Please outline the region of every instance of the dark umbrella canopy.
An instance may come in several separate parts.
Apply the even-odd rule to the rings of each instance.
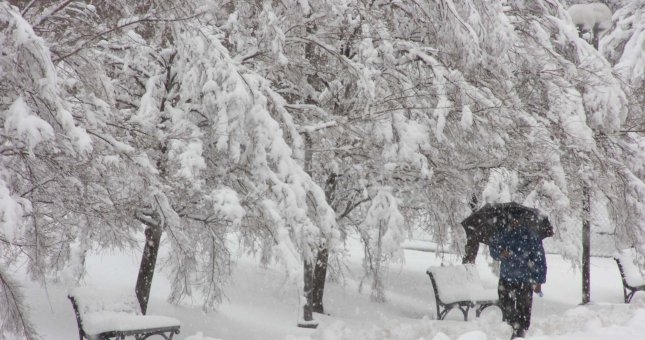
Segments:
[[[520,220],[521,224],[535,232],[542,239],[554,235],[553,228],[547,217],[540,214],[539,210],[521,205],[515,202],[509,202],[507,203],[488,203],[465,219],[461,223],[467,234],[468,238],[473,238],[483,243],[488,244],[490,238],[496,230],[506,228],[509,224],[511,218],[516,218]]]

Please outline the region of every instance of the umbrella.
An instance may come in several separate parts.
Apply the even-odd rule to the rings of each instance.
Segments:
[[[531,229],[542,239],[554,235],[553,228],[547,217],[543,215],[536,209],[524,206],[515,202],[509,202],[507,203],[489,203],[473,213],[461,222],[466,232],[468,238],[473,238],[487,244],[490,238],[496,230],[506,228],[511,218],[516,218],[520,220],[521,224]]]

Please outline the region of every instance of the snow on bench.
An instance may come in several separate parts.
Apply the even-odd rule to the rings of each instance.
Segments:
[[[498,296],[497,289],[486,288],[482,285],[478,270],[474,264],[464,264],[462,265],[440,266],[433,266],[428,268],[426,272],[429,276],[432,283],[436,301],[437,309],[437,318],[442,321],[451,309],[455,307],[460,309],[464,316],[464,320],[468,321],[468,312],[471,307],[477,306],[476,311],[476,316],[479,317],[482,311],[489,306],[497,305],[498,301]]]
[[[80,340],[86,339],[90,340],[99,339],[123,339],[127,336],[133,336],[138,340],[143,340],[157,334],[167,340],[171,340],[174,334],[179,334],[180,322],[176,319],[164,316],[148,315],[142,315],[139,303],[133,291],[127,290],[109,290],[86,287],[71,289],[68,295],[74,309],[78,325]]]
[[[624,298],[625,303],[629,303],[637,291],[645,291],[645,279],[641,270],[635,263],[636,255],[636,250],[633,248],[627,249],[618,251],[614,256],[614,258],[618,266],[621,276],[623,284]]]

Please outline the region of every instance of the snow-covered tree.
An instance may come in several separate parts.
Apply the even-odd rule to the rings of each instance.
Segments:
[[[15,8],[3,1],[0,6],[0,120],[0,252],[3,256],[3,267],[24,260],[23,253],[29,260],[28,270],[34,278],[43,280],[47,273],[47,268],[61,266],[49,255],[66,257],[67,253],[61,252],[56,243],[71,237],[69,228],[59,228],[63,225],[71,227],[66,220],[75,218],[65,215],[59,208],[68,205],[77,198],[67,196],[78,180],[74,175],[78,174],[76,165],[86,162],[92,149],[92,143],[88,133],[80,126],[61,96],[57,74],[45,41],[34,33],[32,28]],[[31,339],[37,337],[27,316],[18,287],[5,269],[0,267],[0,312],[3,316],[0,335]]]
[[[581,221],[583,188],[590,183],[606,196],[614,197],[621,191],[612,185],[622,181],[618,165],[622,162],[620,155],[605,142],[605,136],[621,129],[627,117],[627,98],[607,62],[589,45],[580,39],[562,5],[553,1],[511,1],[487,4],[469,1],[440,1],[422,5],[404,2],[384,13],[399,13],[388,17],[396,23],[386,26],[399,28],[396,37],[406,37],[407,56],[416,56],[428,70],[422,77],[428,85],[420,98],[428,98],[431,107],[437,108],[425,123],[434,134],[432,153],[428,152],[428,163],[432,165],[432,184],[427,187],[427,194],[436,197],[427,209],[434,214],[427,224],[432,231],[441,230],[440,224],[452,221],[454,243],[463,234],[458,223],[467,213],[472,192],[480,197],[490,170],[509,169],[518,175],[518,183],[510,198],[535,206],[548,213],[558,228],[558,238],[569,240],[576,237]],[[574,259],[578,250],[572,252],[562,243],[563,248]],[[621,213],[619,209],[610,209],[613,217]]]
[[[645,251],[642,247],[645,242],[643,231],[645,232],[643,204],[645,176],[643,160],[645,156],[645,112],[643,108],[645,84],[645,70],[643,42],[645,38],[645,26],[643,22],[645,14],[645,2],[641,1],[626,2],[613,16],[611,29],[600,42],[600,49],[613,66],[614,71],[624,83],[624,88],[629,98],[628,115],[622,129],[615,134],[607,136],[607,144],[618,155],[622,158],[622,162],[618,168],[621,181],[616,182],[617,190],[621,190],[624,194],[619,197],[618,204],[614,200],[613,205],[619,205],[624,210],[615,226],[617,235],[620,239],[619,245],[626,246],[630,245],[640,247],[641,252]]]
[[[366,4],[358,2],[313,2],[306,4],[294,1],[291,5],[287,3],[272,5],[265,1],[261,6],[242,4],[228,10],[233,12],[226,24],[226,30],[238,53],[245,57],[244,61],[266,75],[290,103],[287,107],[293,115],[300,134],[307,136],[313,143],[304,152],[311,151],[313,163],[311,169],[313,176],[320,184],[325,186],[328,200],[335,209],[341,232],[346,233],[351,226],[360,230],[371,200],[377,192],[374,188],[403,180],[408,168],[412,168],[411,172],[427,174],[428,167],[417,147],[418,143],[425,144],[428,137],[424,128],[401,117],[401,107],[405,101],[412,108],[416,99],[411,98],[415,86],[396,67],[390,41],[375,42],[374,34],[389,34],[378,22],[370,22],[379,8],[376,3]],[[313,279],[317,284],[314,296],[314,309],[322,313],[322,292],[329,252],[325,239],[321,243]],[[262,40],[248,33],[265,22],[271,23],[271,30],[263,31]],[[399,138],[409,143],[398,147]]]
[[[616,73],[629,85],[624,87],[630,97],[629,115],[624,130],[637,132],[645,130],[645,115],[642,104],[645,99],[642,91],[645,84],[645,65],[643,48],[643,41],[645,34],[645,26],[643,22],[645,14],[645,3],[641,1],[631,1],[613,15],[611,29],[601,42],[600,49],[613,66]]]
[[[81,34],[55,45],[55,60],[64,81],[71,108],[85,122],[101,153],[100,159],[87,169],[88,176],[79,183],[89,186],[99,180],[107,197],[120,200],[96,207],[107,215],[94,230],[90,224],[77,224],[78,231],[59,244],[69,250],[76,241],[85,250],[97,242],[100,246],[117,245],[134,239],[131,234],[141,232],[140,224],[146,225],[146,241],[138,289],[144,311],[161,234],[165,234],[173,250],[167,260],[173,284],[171,300],[177,301],[197,288],[203,297],[204,308],[212,308],[221,297],[221,288],[229,269],[230,256],[224,243],[229,233],[238,232],[251,242],[259,240],[285,263],[288,271],[298,273],[302,270],[292,264],[312,255],[320,236],[333,240],[334,217],[322,191],[295,160],[281,132],[281,126],[295,131],[283,99],[269,87],[269,83],[231,58],[220,42],[217,27],[207,25],[212,19],[207,15],[193,19],[197,13],[194,3],[162,1],[152,3],[143,1],[114,6],[108,2],[82,6],[89,27],[97,27],[93,34]],[[37,13],[50,11],[39,4],[25,8],[38,26],[45,24],[52,40],[72,28],[67,26],[77,18],[67,12],[78,12],[80,3],[60,2],[55,9],[57,15],[41,22]],[[62,207],[61,214],[78,206],[71,203]],[[112,235],[97,235],[95,230],[112,230]]]
[[[583,190],[588,183],[602,182],[597,190],[610,197],[617,194],[615,171],[605,172],[609,165],[621,163],[619,155],[604,142],[604,136],[620,130],[626,119],[627,99],[608,63],[590,46],[580,39],[563,6],[555,1],[504,1],[489,3],[445,0],[425,3],[402,1],[395,4],[380,1],[368,2],[325,3],[316,8],[317,17],[308,18],[309,8],[300,4],[257,7],[240,5],[225,30],[245,61],[264,74],[295,104],[289,107],[298,123],[310,130],[319,161],[312,168],[319,183],[337,183],[332,204],[338,211],[359,201],[379,180],[394,185],[402,199],[401,208],[411,220],[421,221],[436,238],[454,248],[461,248],[464,233],[458,223],[468,212],[473,195],[481,197],[490,173],[509,168],[517,174],[518,182],[511,197],[544,210],[558,227],[558,238],[568,241],[577,236],[582,217]],[[249,33],[260,24],[259,12],[271,19],[272,29],[264,32],[261,40]],[[360,226],[367,209],[356,209],[346,223]],[[579,250],[567,248],[568,253],[573,259]],[[308,57],[307,47],[317,52]]]
[[[600,45],[609,61],[580,37],[564,6],[556,0],[475,1],[471,0],[407,1],[275,1],[221,2],[161,0],[149,1],[24,1],[0,5],[0,78],[2,133],[0,178],[3,242],[7,255],[19,250],[29,254],[30,273],[39,280],[81,276],[84,254],[94,248],[133,246],[145,248],[137,288],[144,311],[160,245],[166,241],[172,250],[164,260],[172,281],[171,301],[177,302],[186,295],[200,294],[207,310],[219,301],[232,259],[225,242],[230,234],[237,233],[246,249],[259,252],[264,263],[278,257],[291,277],[315,283],[310,299],[320,313],[327,265],[343,258],[338,240],[354,229],[365,240],[367,275],[372,275],[377,299],[382,299],[382,265],[401,240],[406,225],[420,225],[442,246],[461,251],[465,235],[459,223],[477,203],[516,200],[545,211],[556,226],[556,247],[571,258],[578,257],[579,232],[586,196],[623,239],[643,241],[643,140],[641,32],[642,2],[634,2],[614,15],[612,27]],[[145,244],[134,241],[144,231]]]
[[[291,263],[299,258],[311,256],[309,249],[314,248],[319,233],[333,239],[330,228],[335,223],[323,193],[292,157],[291,150],[284,141],[278,121],[292,130],[291,119],[285,108],[283,99],[271,89],[266,81],[250,72],[229,57],[227,50],[220,44],[217,27],[185,20],[177,25],[164,25],[168,36],[146,38],[132,30],[122,39],[139,39],[141,44],[125,53],[126,61],[113,60],[113,66],[139,65],[137,70],[118,75],[121,82],[132,87],[132,92],[117,92],[117,96],[127,97],[134,93],[133,107],[123,107],[127,120],[141,131],[129,142],[145,151],[158,171],[163,188],[157,189],[166,194],[170,211],[163,214],[176,217],[167,228],[172,228],[170,240],[174,250],[170,258],[174,280],[172,299],[176,301],[191,292],[192,283],[200,283],[209,308],[221,297],[220,282],[223,276],[213,272],[212,268],[223,268],[229,260],[227,250],[223,247],[228,225],[236,226],[249,240],[262,239],[267,250],[273,249],[276,255],[284,260],[288,271],[299,272]],[[140,64],[147,54],[156,59]],[[270,234],[261,237],[267,229]],[[199,245],[188,248],[186,244]]]

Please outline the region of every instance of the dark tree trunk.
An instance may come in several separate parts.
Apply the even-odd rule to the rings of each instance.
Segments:
[[[584,183],[583,191],[582,234],[582,304],[586,304],[590,302],[590,196],[589,189]],[[597,51],[600,31],[599,23],[596,23],[593,28],[592,33],[592,45]],[[583,33],[579,28],[579,36],[582,37]]]
[[[467,241],[465,247],[465,253],[463,258],[462,260],[462,264],[475,263],[479,248],[479,240],[469,237],[468,236]]]
[[[314,312],[324,314],[324,309],[323,300],[328,266],[329,252],[327,248],[323,246],[318,250],[313,276],[313,293],[312,298],[313,310]],[[335,196],[334,195],[337,183],[337,175],[334,173],[330,173],[325,184],[325,193],[328,204],[332,204]]]
[[[142,314],[146,314],[150,293],[151,285],[155,269],[157,256],[160,244],[161,233],[162,231],[160,226],[156,225],[147,225],[145,232],[145,243],[135,289],[136,295],[140,305]]]
[[[479,240],[472,238],[467,236],[467,241],[465,247],[464,256],[462,260],[463,264],[471,263],[475,263],[479,248]],[[469,202],[469,206],[471,210],[471,212],[475,212],[477,210],[477,206],[478,200],[475,194],[473,194]]]
[[[313,274],[312,300],[312,304],[313,312],[324,314],[323,298],[328,264],[328,258],[329,254],[327,248],[321,248],[318,252]]]
[[[590,215],[590,197],[589,190],[586,186],[583,191],[583,214],[582,237],[582,304],[586,304],[590,302],[590,223],[589,219]]]
[[[304,261],[303,279],[304,283],[303,293],[306,300],[303,309],[303,319],[304,323],[299,323],[298,326],[308,328],[314,328],[318,325],[313,322],[312,304],[313,274],[313,266],[310,260],[306,259]],[[311,177],[312,151],[311,152],[312,145],[312,141],[309,133],[304,133],[305,149],[304,169]]]
[[[306,301],[303,307],[303,319],[304,323],[299,323],[297,327],[310,328],[317,328],[317,323],[313,322],[312,299],[312,290],[313,266],[310,261],[306,260],[304,262],[304,294]]]

